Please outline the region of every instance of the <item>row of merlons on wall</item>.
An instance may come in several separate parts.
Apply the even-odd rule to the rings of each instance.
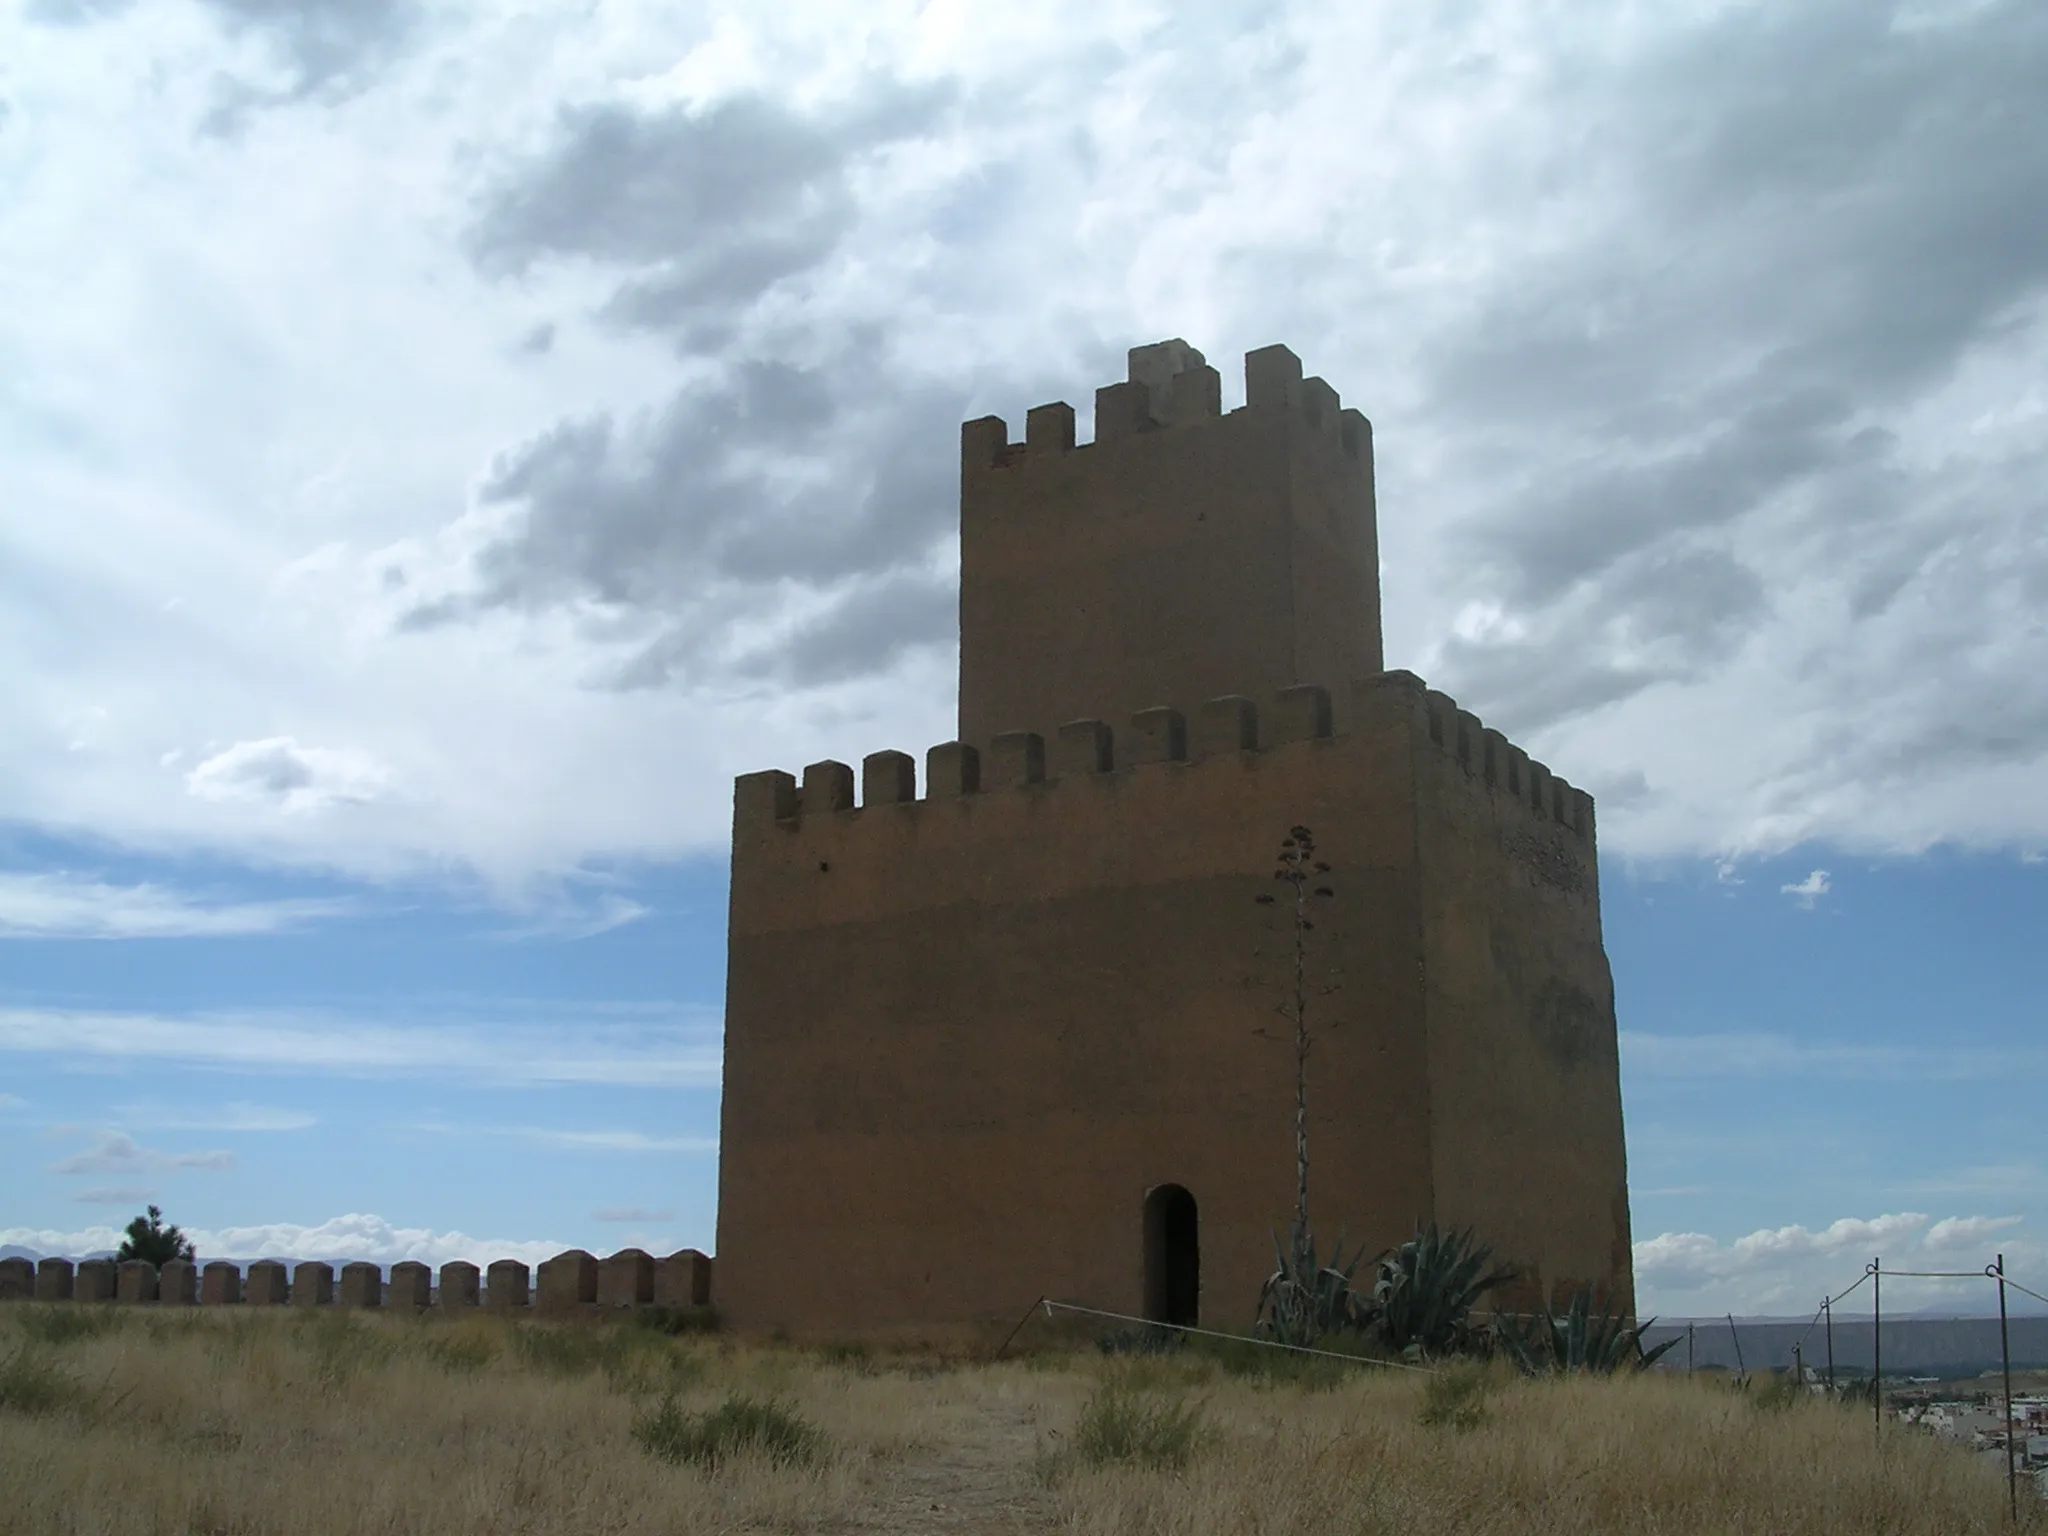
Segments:
[[[1121,742],[1107,722],[1081,719],[1061,726],[1050,741],[1037,732],[1009,732],[994,737],[987,753],[957,740],[933,747],[925,754],[928,795],[935,800],[1155,764],[1185,763],[1333,737],[1331,698],[1322,686],[1303,685],[1281,690],[1264,719],[1252,700],[1236,695],[1209,700],[1190,721],[1178,710],[1161,706],[1136,712]],[[1427,712],[1427,737],[1468,774],[1526,807],[1534,818],[1553,821],[1588,840],[1594,835],[1593,800],[1474,717],[1406,671],[1393,671],[1356,685],[1359,692],[1392,687],[1412,692]],[[781,769],[742,775],[737,782],[742,817],[757,809],[777,820],[855,809],[854,769],[828,759],[805,767],[801,783]],[[917,801],[916,761],[907,753],[883,750],[862,759],[859,804],[864,807]]]
[[[577,1312],[585,1308],[698,1307],[709,1305],[712,1260],[698,1250],[686,1249],[659,1260],[639,1249],[627,1249],[601,1260],[583,1250],[570,1250],[541,1263],[530,1286],[528,1265],[519,1260],[498,1260],[482,1271],[474,1264],[456,1260],[440,1266],[438,1286],[431,1266],[410,1260],[391,1265],[388,1285],[380,1266],[366,1261],[343,1264],[339,1276],[326,1261],[303,1261],[290,1270],[279,1260],[256,1261],[246,1267],[221,1259],[201,1266],[177,1259],[159,1267],[144,1261],[42,1259],[37,1265],[24,1258],[0,1259],[0,1300],[20,1300],[219,1305],[235,1304],[454,1309],[481,1307],[489,1311]]]

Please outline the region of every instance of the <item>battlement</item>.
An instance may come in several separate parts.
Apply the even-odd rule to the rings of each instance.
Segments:
[[[1007,468],[1030,460],[1062,455],[1155,432],[1201,426],[1248,412],[1285,413],[1317,435],[1326,436],[1369,474],[1372,460],[1371,424],[1360,411],[1343,406],[1338,392],[1319,376],[1304,377],[1301,358],[1282,344],[1247,352],[1244,359],[1245,404],[1225,414],[1221,405],[1221,377],[1198,350],[1176,339],[1130,349],[1128,378],[1095,391],[1096,438],[1090,443],[1076,442],[1076,414],[1071,403],[1056,400],[1028,410],[1023,441],[1011,442],[1005,418],[992,414],[962,424],[962,471]]]
[[[526,1262],[510,1259],[492,1261],[481,1274],[476,1264],[456,1260],[441,1265],[438,1282],[428,1264],[403,1260],[385,1268],[367,1260],[342,1264],[337,1288],[335,1265],[325,1261],[305,1260],[289,1268],[278,1260],[256,1260],[245,1267],[233,1261],[169,1261],[160,1267],[141,1260],[128,1261],[8,1258],[0,1261],[0,1299],[190,1306],[246,1305],[459,1312],[480,1307],[490,1312],[563,1316],[643,1307],[704,1308],[711,1303],[712,1259],[698,1250],[684,1249],[659,1260],[639,1249],[627,1249],[601,1260],[583,1250],[570,1250],[540,1263],[532,1287]]]
[[[1075,720],[1060,726],[1049,738],[1033,730],[998,733],[986,750],[956,740],[931,747],[925,755],[924,795],[918,795],[916,759],[890,749],[864,757],[858,775],[850,764],[828,759],[806,766],[800,779],[785,770],[768,770],[738,776],[735,786],[735,831],[777,825],[798,828],[823,818],[841,822],[875,810],[893,813],[974,796],[1043,791],[1067,782],[1168,771],[1224,756],[1251,756],[1346,740],[1353,732],[1338,732],[1329,689],[1304,684],[1283,690],[1263,708],[1247,697],[1227,696],[1209,700],[1191,718],[1168,706],[1137,710],[1121,730],[1102,720]],[[1593,799],[1411,673],[1393,670],[1354,685],[1353,717],[1364,731],[1388,717],[1390,700],[1440,762],[1536,823],[1553,823],[1590,845],[1595,837]]]

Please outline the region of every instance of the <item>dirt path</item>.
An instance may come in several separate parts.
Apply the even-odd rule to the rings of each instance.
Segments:
[[[964,1532],[1041,1532],[1055,1528],[1055,1498],[1038,1476],[1035,1468],[1041,1423],[1029,1406],[1010,1402],[989,1402],[962,1424],[963,1432],[877,1465],[874,1498],[856,1513],[850,1528],[915,1533]]]

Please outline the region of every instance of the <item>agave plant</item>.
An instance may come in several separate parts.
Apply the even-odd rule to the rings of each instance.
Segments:
[[[1388,1344],[1410,1356],[1440,1356],[1464,1352],[1476,1341],[1469,1319],[1474,1307],[1486,1293],[1515,1277],[1510,1266],[1490,1264],[1494,1254],[1490,1246],[1476,1242],[1470,1229],[1442,1231],[1433,1222],[1413,1238],[1380,1258],[1371,1307],[1376,1327]]]
[[[1364,1326],[1370,1312],[1353,1286],[1363,1255],[1362,1245],[1346,1263],[1340,1237],[1327,1265],[1319,1262],[1314,1238],[1305,1226],[1297,1224],[1287,1245],[1275,1234],[1277,1268],[1261,1288],[1256,1331],[1277,1342],[1308,1347],[1329,1334]]]
[[[1504,1353],[1527,1375],[1572,1373],[1612,1374],[1625,1367],[1635,1371],[1645,1370],[1678,1342],[1678,1335],[1646,1351],[1642,1344],[1642,1333],[1656,1321],[1653,1317],[1633,1326],[1605,1305],[1596,1316],[1592,1311],[1593,1291],[1589,1285],[1574,1292],[1564,1314],[1556,1315],[1548,1308],[1526,1323],[1502,1314],[1495,1319],[1495,1335]]]

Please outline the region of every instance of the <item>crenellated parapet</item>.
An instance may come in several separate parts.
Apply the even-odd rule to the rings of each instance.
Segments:
[[[1095,439],[1078,443],[1075,408],[1067,401],[1051,401],[1027,410],[1023,440],[1012,442],[1005,418],[992,414],[962,424],[962,472],[1008,468],[1034,461],[1067,455],[1153,433],[1200,430],[1245,412],[1290,418],[1312,435],[1324,438],[1369,473],[1372,459],[1371,424],[1359,410],[1344,406],[1336,389],[1320,376],[1304,376],[1300,357],[1280,344],[1251,351],[1243,357],[1245,404],[1227,413],[1222,409],[1221,377],[1198,350],[1177,339],[1130,349],[1128,379],[1099,387],[1094,396]]]
[[[130,1305],[279,1306],[458,1313],[480,1309],[519,1315],[567,1316],[648,1307],[672,1309],[705,1308],[711,1304],[712,1259],[696,1249],[684,1249],[660,1259],[632,1248],[600,1260],[583,1250],[568,1250],[533,1269],[518,1259],[494,1260],[485,1272],[466,1260],[441,1265],[438,1287],[429,1265],[407,1260],[390,1266],[388,1283],[382,1266],[365,1260],[345,1263],[339,1271],[325,1261],[303,1261],[292,1267],[272,1259],[246,1265],[218,1259],[199,1266],[177,1259],[159,1267],[144,1261],[42,1259],[38,1264],[19,1258],[0,1259],[0,1301],[91,1301]]]
[[[985,749],[954,740],[927,750],[922,795],[913,756],[893,749],[868,755],[859,769],[831,759],[813,763],[800,776],[773,769],[742,775],[735,782],[735,826],[740,833],[776,825],[795,831],[824,817],[838,824],[868,813],[915,814],[918,808],[976,796],[1057,792],[1060,786],[1127,774],[1136,779],[1217,759],[1341,747],[1352,737],[1382,729],[1389,719],[1402,721],[1412,733],[1419,760],[1462,778],[1494,797],[1505,820],[1554,826],[1591,845],[1595,834],[1592,798],[1409,672],[1388,672],[1355,685],[1348,731],[1338,731],[1331,691],[1311,684],[1286,688],[1264,703],[1236,695],[1210,699],[1190,715],[1165,705],[1139,710],[1120,724],[1091,719],[1067,722],[1048,735],[1035,731],[997,732]]]

